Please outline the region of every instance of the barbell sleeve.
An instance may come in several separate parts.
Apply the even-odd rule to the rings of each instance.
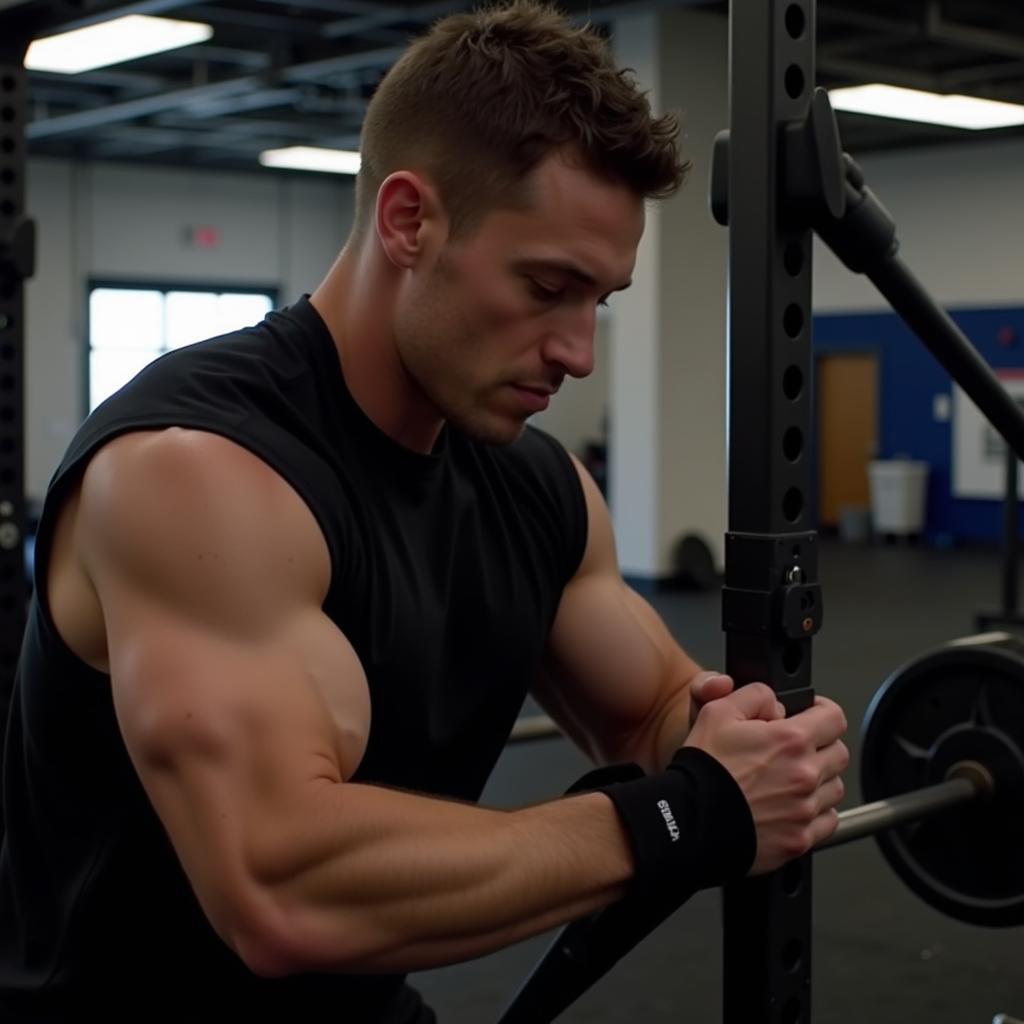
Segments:
[[[976,799],[984,792],[984,783],[979,779],[965,774],[956,776],[934,785],[852,808],[839,814],[839,824],[832,836],[815,846],[816,851],[838,846],[930,815],[940,810]]]

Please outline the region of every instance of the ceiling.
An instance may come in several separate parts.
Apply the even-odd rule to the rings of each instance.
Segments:
[[[0,0],[0,39],[29,24],[41,28],[67,24],[84,12],[150,13],[206,22],[214,27],[213,39],[206,43],[75,76],[30,72],[28,139],[30,154],[221,168],[255,168],[257,154],[264,149],[299,144],[355,149],[364,108],[378,81],[411,37],[439,16],[474,5],[456,0],[409,0],[403,3],[360,0],[149,0],[128,4],[114,0]],[[818,0],[818,82],[826,87],[875,81],[1024,102],[1024,5],[1012,0]],[[843,114],[839,116],[844,148],[854,153],[1024,134],[1024,128],[979,133]],[[621,14],[680,6],[698,6],[726,18],[725,0],[564,0],[559,5],[572,14],[604,25]]]

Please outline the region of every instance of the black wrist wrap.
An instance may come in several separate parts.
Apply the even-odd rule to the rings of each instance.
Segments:
[[[591,787],[607,794],[616,806],[633,847],[635,866],[634,888],[663,900],[684,900],[698,889],[715,886],[747,875],[756,854],[756,834],[750,808],[737,782],[719,761],[699,748],[685,747],[677,751],[664,773]]]

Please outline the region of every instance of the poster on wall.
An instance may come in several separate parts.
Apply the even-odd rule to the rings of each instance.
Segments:
[[[958,498],[1002,499],[1005,488],[1005,443],[995,430],[989,425],[975,405],[959,387],[954,386],[953,431],[953,495]],[[995,372],[1002,384],[1019,405],[1024,406],[1024,369],[1002,369]],[[1019,475],[1018,494],[1024,499],[1024,471]]]

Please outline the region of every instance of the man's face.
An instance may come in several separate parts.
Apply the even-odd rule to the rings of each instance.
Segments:
[[[566,376],[585,377],[592,371],[597,305],[629,283],[644,222],[643,201],[625,186],[609,183],[553,154],[531,174],[530,201],[524,209],[490,211],[468,237],[446,242],[430,266],[410,277],[402,291],[395,319],[395,339],[401,361],[430,405],[456,427],[483,443],[504,444],[517,439],[528,416],[544,409]]]

